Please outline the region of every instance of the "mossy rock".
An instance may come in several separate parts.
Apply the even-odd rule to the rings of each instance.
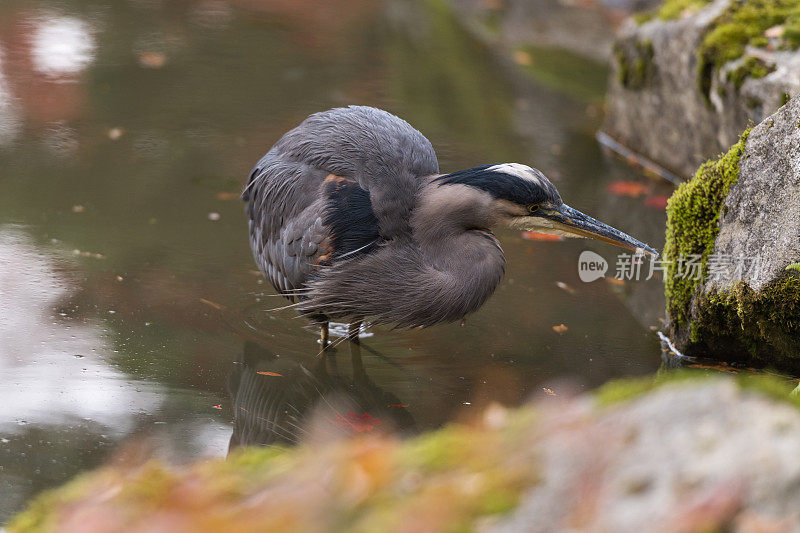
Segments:
[[[619,41],[614,44],[613,52],[616,64],[617,79],[622,86],[629,90],[639,90],[646,86],[654,72],[653,61],[654,50],[652,42],[648,40],[641,41],[635,39],[628,41]]]
[[[186,467],[172,467],[156,461],[136,465],[114,464],[76,479],[64,487],[44,493],[8,525],[8,533],[33,531],[82,530],[87,520],[99,530],[250,531],[403,531],[403,525],[417,522],[422,529],[444,531],[469,530],[478,519],[505,514],[515,506],[523,489],[538,482],[538,464],[528,448],[519,444],[532,421],[530,409],[512,415],[499,408],[499,419],[489,424],[455,425],[405,441],[380,435],[295,447],[243,448],[224,460],[205,460]]]
[[[714,243],[719,231],[719,218],[723,203],[739,174],[739,163],[750,130],[746,130],[735,145],[725,154],[702,165],[692,179],[682,184],[668,201],[666,240],[663,255],[668,264],[665,280],[668,313],[672,327],[681,328],[687,325],[690,317],[691,301],[707,276],[708,270],[707,262],[714,249]],[[689,267],[684,263],[695,256],[699,277],[682,275]]]
[[[781,50],[794,50],[800,46],[800,3],[795,0],[740,0],[731,2],[728,7],[714,22],[709,28],[696,52],[698,60],[698,79],[701,90],[708,94],[711,84],[710,77],[725,64],[744,56],[747,46],[765,48],[769,45]],[[773,39],[776,43],[770,43],[764,33],[772,27],[783,27],[782,35]],[[752,68],[739,74],[753,73],[757,78],[767,74],[761,68]],[[751,68],[756,65],[751,62]]]
[[[667,239],[663,258],[670,262],[665,279],[669,334],[685,354],[800,372],[800,273],[794,266],[800,254],[800,178],[794,162],[800,135],[795,123],[800,110],[800,99],[794,98],[777,113],[742,135],[740,140],[725,154],[701,166],[693,179],[679,187],[668,203]],[[680,260],[693,255],[697,260],[700,275],[695,278],[681,275]],[[728,261],[732,265],[711,274],[708,263],[712,257],[719,261]],[[751,265],[744,271],[731,266],[737,262]]]
[[[680,176],[690,178],[703,161],[728,149],[750,122],[758,123],[800,92],[800,82],[794,74],[800,50],[800,33],[795,29],[800,22],[800,3],[795,0],[665,0],[660,9],[627,22],[621,28],[613,49],[613,76],[609,84],[608,113],[603,130],[620,143]]]
[[[765,501],[791,500],[800,481],[800,460],[793,451],[800,442],[800,399],[791,395],[794,383],[780,377],[741,375],[732,378],[707,370],[687,370],[609,383],[594,395],[550,399],[512,411],[494,405],[469,423],[455,424],[406,441],[378,434],[331,442],[317,441],[292,448],[251,448],[238,451],[225,460],[213,458],[180,467],[154,462],[131,464],[120,460],[42,495],[8,525],[9,533],[59,531],[288,531],[564,531],[582,524],[602,524],[607,531],[643,531],[656,521],[669,530],[721,530],[739,514],[749,515]],[[686,486],[671,480],[692,478],[694,490],[713,491],[720,481],[735,477],[747,490],[728,511],[697,522],[680,522],[684,527],[670,527],[669,521],[685,512]],[[723,453],[727,460],[709,461],[709,446],[673,446],[677,442],[708,444],[709,435],[719,440],[713,454]],[[793,514],[787,524],[798,525],[800,518]],[[645,473],[645,478],[630,478],[630,473]],[[741,450],[755,447],[752,454],[742,455]],[[586,501],[603,501],[603,505],[586,505]]]

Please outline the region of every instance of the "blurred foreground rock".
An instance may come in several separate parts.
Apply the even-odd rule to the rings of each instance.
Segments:
[[[749,122],[758,123],[800,91],[800,4],[775,0],[723,0],[687,2],[682,0],[666,0],[661,9],[648,20],[644,17],[626,20],[615,43],[608,97],[608,117],[603,129],[621,143],[684,177],[690,176],[703,161],[731,146]]]
[[[749,132],[724,155],[703,165],[691,181],[683,184],[669,201],[667,243],[664,250],[665,259],[672,262],[666,276],[669,332],[678,348],[686,354],[795,371],[800,369],[800,218],[800,95],[792,100]],[[689,276],[688,260],[693,258],[702,273],[702,280],[696,280]]]
[[[789,399],[790,383],[751,377],[724,378],[717,375],[710,379],[690,379],[658,384],[650,378],[607,385],[597,395],[566,399],[558,397],[513,412],[491,407],[480,420],[468,425],[457,425],[403,442],[378,434],[324,445],[245,450],[228,458],[178,467],[120,459],[106,468],[84,476],[57,490],[43,495],[9,525],[9,531],[171,531],[433,531],[474,530],[500,532],[586,530],[599,531],[790,531],[800,526],[800,413]]]

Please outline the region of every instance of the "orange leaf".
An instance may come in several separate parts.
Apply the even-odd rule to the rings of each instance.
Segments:
[[[556,284],[558,287],[571,295],[575,295],[577,293],[576,289],[565,283],[557,280]]]
[[[213,408],[216,409],[221,410],[222,408],[221,404],[216,404],[218,405],[214,405]]]
[[[272,376],[283,377],[283,375],[279,373],[275,372],[265,371],[257,371],[256,373],[261,375]]]
[[[639,182],[629,181],[618,181],[620,182],[615,182],[608,185],[607,190],[611,193],[618,196],[624,196],[637,198],[650,192],[650,187],[647,185]]]
[[[522,237],[527,240],[536,241],[560,241],[564,240],[564,237],[558,235],[554,235],[550,234],[532,231],[522,231]]]
[[[140,66],[148,68],[160,68],[164,66],[167,61],[166,57],[163,53],[151,51],[145,51],[140,54],[138,58]]]
[[[553,331],[557,332],[557,333],[561,334],[565,333],[568,329],[567,325],[561,324],[552,327]]]
[[[516,64],[524,66],[528,66],[532,65],[533,61],[531,55],[527,52],[520,50],[516,50],[512,56],[513,60]]]
[[[556,396],[556,394],[552,389],[546,388],[541,389],[548,395],[552,396]]]
[[[669,197],[664,195],[655,195],[649,197],[645,199],[645,205],[652,208],[657,209],[666,209]]]
[[[222,305],[212,301],[202,298],[200,298],[200,301],[218,310],[224,310],[225,306]]]

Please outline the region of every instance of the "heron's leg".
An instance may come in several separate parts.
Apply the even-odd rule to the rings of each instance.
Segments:
[[[348,329],[348,336],[352,367],[354,376],[358,376],[364,373],[361,357],[361,350],[359,334],[360,333],[361,321],[357,321],[349,324]]]
[[[320,327],[320,336],[321,344],[323,349],[327,348],[329,344],[329,322],[324,322]]]

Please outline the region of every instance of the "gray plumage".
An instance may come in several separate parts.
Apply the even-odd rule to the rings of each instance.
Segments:
[[[457,320],[478,309],[495,290],[505,271],[505,257],[490,229],[500,223],[563,234],[579,217],[583,228],[601,227],[605,240],[653,249],[564,205],[556,189],[539,170],[516,164],[485,165],[441,176],[432,143],[406,122],[387,112],[369,107],[353,106],[316,113],[284,135],[253,168],[242,196],[247,203],[252,249],[260,269],[276,289],[297,302],[300,311],[322,322],[332,319],[350,322],[365,320],[406,328]]]

